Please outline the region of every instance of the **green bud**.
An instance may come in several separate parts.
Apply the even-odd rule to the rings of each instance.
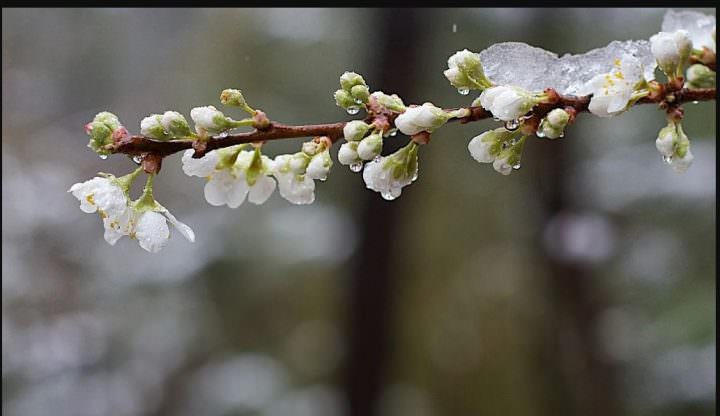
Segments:
[[[376,98],[378,104],[387,108],[393,111],[401,112],[405,111],[405,106],[403,102],[400,97],[395,94],[391,95],[386,94],[381,91],[377,91],[370,95]]]
[[[182,114],[174,111],[167,111],[162,115],[161,122],[164,129],[171,137],[177,137],[181,138],[191,136],[191,131],[188,122]]]
[[[354,120],[349,122],[344,126],[343,133],[344,136],[347,141],[358,141],[362,139],[368,131],[370,129],[370,125],[362,121],[358,120]]]
[[[108,112],[100,112],[94,117],[93,121],[102,123],[108,126],[111,131],[121,127],[121,124],[117,116],[112,113]]]
[[[686,75],[687,75],[687,83],[689,88],[713,88],[716,84],[716,72],[704,65],[700,64],[694,64],[688,68]]]
[[[85,130],[90,137],[88,147],[101,154],[108,153],[103,150],[104,145],[113,144],[112,135],[112,130],[104,122],[94,121],[85,125]]]
[[[370,94],[368,86],[363,85],[355,85],[351,90],[351,94],[354,99],[366,103],[368,102]]]
[[[349,107],[357,105],[349,92],[342,89],[340,89],[335,92],[334,97],[337,105],[342,108],[346,109]]]
[[[347,91],[350,92],[353,87],[359,85],[366,86],[366,83],[362,76],[356,73],[352,72],[345,72],[340,78],[340,83],[342,88]]]
[[[243,95],[241,91],[237,89],[226,89],[222,91],[220,98],[221,103],[229,106],[246,107],[247,104]]]

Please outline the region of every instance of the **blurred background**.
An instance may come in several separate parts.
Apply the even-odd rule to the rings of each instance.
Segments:
[[[447,107],[466,105],[472,97],[460,97],[442,76],[448,56],[464,47],[477,51],[501,41],[522,41],[560,53],[580,53],[616,40],[646,39],[659,30],[665,9],[232,9],[66,9],[2,10],[2,412],[8,415],[404,416],[465,415],[706,415],[715,414],[716,103],[687,104],[685,128],[697,159],[685,176],[665,167],[653,143],[665,116],[650,105],[610,119],[581,116],[562,141],[532,140],[526,144],[522,169],[505,178],[473,160],[466,151],[468,139],[498,124],[492,120],[442,128],[420,152],[420,178],[392,203],[365,189],[361,176],[337,164],[327,182],[318,184],[315,204],[294,207],[276,193],[262,206],[246,204],[236,210],[208,206],[202,194],[203,181],[182,174],[179,154],[169,158],[156,182],[156,197],[198,234],[194,245],[175,235],[162,253],[151,255],[127,238],[112,247],[104,242],[99,218],[82,213],[67,188],[102,171],[121,175],[135,168],[132,160],[119,154],[103,161],[88,149],[82,126],[101,110],[113,111],[133,133],[145,115],[173,108],[187,115],[193,106],[216,104],[222,88],[241,88],[250,104],[282,123],[314,123],[351,119],[332,101],[340,73],[350,69],[364,75],[372,89],[399,94],[407,104],[428,101]],[[299,139],[267,143],[269,155],[298,151]],[[407,141],[400,134],[386,144],[386,154]]]

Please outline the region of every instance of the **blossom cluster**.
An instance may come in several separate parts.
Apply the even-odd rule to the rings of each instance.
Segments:
[[[187,175],[205,179],[204,196],[209,205],[237,208],[247,201],[257,205],[265,203],[277,189],[281,197],[294,204],[309,204],[315,201],[316,181],[326,181],[333,164],[331,149],[334,142],[342,140],[337,153],[337,161],[354,172],[361,172],[366,187],[387,200],[399,198],[403,189],[418,179],[419,147],[429,142],[431,134],[453,119],[469,119],[480,109],[505,125],[472,137],[467,150],[477,162],[490,164],[499,174],[508,175],[520,168],[524,146],[530,137],[561,139],[579,111],[587,111],[599,117],[611,117],[621,114],[643,99],[664,94],[663,86],[648,75],[646,64],[632,53],[620,53],[602,66],[609,69],[590,74],[573,91],[590,98],[582,108],[559,106],[560,94],[552,89],[538,90],[508,82],[498,84],[492,80],[499,74],[483,66],[479,54],[465,48],[449,57],[443,75],[462,96],[473,90],[480,92],[468,108],[447,110],[428,102],[418,105],[406,105],[398,95],[372,90],[360,74],[346,71],[340,78],[340,88],[333,93],[336,104],[352,116],[364,110],[367,117],[345,123],[341,131],[314,137],[303,143],[298,152],[270,157],[262,153],[263,142],[214,147],[205,151],[210,142],[227,137],[232,130],[244,127],[266,130],[274,127],[264,113],[251,107],[239,89],[225,89],[220,95],[221,104],[243,110],[249,117],[233,119],[212,105],[193,107],[189,113],[194,129],[180,112],[170,110],[146,116],[140,123],[140,133],[146,140],[187,142],[182,159],[182,170]],[[81,211],[99,214],[105,231],[105,239],[111,246],[124,236],[137,240],[141,248],[155,253],[165,246],[170,236],[169,221],[188,241],[194,241],[194,232],[153,198],[153,179],[159,167],[154,170],[146,165],[123,177],[104,174],[73,186],[69,190],[80,202]],[[673,21],[648,40],[652,56],[674,90],[705,88],[715,87],[715,71],[709,67],[708,56],[715,57],[715,23],[706,16],[700,25],[686,20]],[[694,160],[689,140],[682,127],[682,110],[671,98],[663,100],[669,120],[656,139],[656,147],[667,164],[678,173],[686,172]],[[88,146],[104,159],[130,134],[116,115],[102,111],[84,128],[90,139]],[[384,142],[399,132],[410,137],[408,144],[391,154],[383,155]],[[141,197],[132,201],[129,190],[134,180],[144,169],[149,175]],[[133,157],[138,163],[149,154],[141,154]]]

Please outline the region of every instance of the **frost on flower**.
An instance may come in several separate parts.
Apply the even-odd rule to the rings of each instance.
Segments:
[[[253,151],[242,151],[243,144],[223,149],[209,152],[200,159],[192,159],[193,150],[187,150],[182,157],[183,170],[187,175],[207,178],[208,180],[204,188],[204,194],[208,203],[214,206],[226,205],[231,208],[238,208],[246,199],[255,204],[263,204],[275,190],[276,185],[275,181],[271,176],[274,170],[274,162],[266,156],[261,154],[258,147]]]
[[[602,74],[598,74],[588,81],[578,92],[582,95],[593,94],[589,106],[589,111],[598,116],[605,117],[616,115],[626,110],[634,92],[644,83],[642,62],[630,55],[625,55],[620,59],[615,59],[615,66],[612,71]]]
[[[396,118],[395,123],[396,127],[403,133],[409,136],[417,134],[424,131],[431,132],[445,124],[451,118],[450,114],[428,102],[421,106],[409,107],[401,114]]]
[[[366,164],[363,173],[363,178],[367,188],[380,193],[383,198],[387,200],[391,200],[395,199],[401,195],[402,188],[410,184],[417,179],[418,171],[418,145],[411,141],[409,144],[391,155],[374,160]]]
[[[561,57],[549,51],[523,43],[515,42],[506,42],[493,45],[479,53],[486,76],[496,85],[514,85],[529,91],[541,91],[547,88],[553,88],[561,94],[578,95],[578,90],[597,74],[610,72],[613,68],[615,59],[625,54],[633,56],[640,61],[644,69],[644,79],[653,80],[656,63],[647,40],[629,41],[614,41],[604,47],[591,50],[585,53],[576,55],[566,54]]]
[[[208,133],[215,134],[223,132],[242,125],[242,123],[225,116],[222,112],[218,110],[213,106],[204,106],[202,107],[196,107],[191,110],[190,115],[195,124],[195,127],[198,134],[203,135]]]
[[[713,51],[717,50],[713,36],[716,28],[716,20],[715,16],[707,15],[693,11],[681,11],[677,12],[670,9],[665,15],[662,24],[662,32],[673,32],[682,30],[686,32],[693,45],[694,49],[702,49],[704,46]]]

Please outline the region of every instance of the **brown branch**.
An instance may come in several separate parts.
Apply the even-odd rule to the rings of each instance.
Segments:
[[[127,136],[117,140],[111,147],[112,153],[135,155],[151,154],[161,158],[188,149],[196,149],[195,157],[199,157],[207,151],[223,148],[239,144],[294,138],[320,136],[328,136],[333,143],[342,137],[345,122],[325,124],[291,126],[271,121],[266,128],[241,133],[212,137],[202,146],[193,146],[196,141],[184,140],[159,141],[140,135]],[[670,84],[658,84],[664,94],[656,94],[639,100],[637,104],[658,104],[663,108],[676,107],[685,102],[716,100],[716,88],[690,90],[673,88]],[[588,111],[589,96],[580,97],[559,95],[552,88],[545,91],[552,97],[545,103],[541,103],[533,109],[533,115],[525,122],[530,126],[536,126],[540,119],[553,109],[562,108],[576,114]],[[471,115],[453,120],[465,123],[492,118],[492,114],[481,107],[468,107]],[[365,121],[378,121],[384,129],[389,128],[398,114],[385,112],[378,114],[371,113]],[[446,109],[452,111],[457,109]]]

